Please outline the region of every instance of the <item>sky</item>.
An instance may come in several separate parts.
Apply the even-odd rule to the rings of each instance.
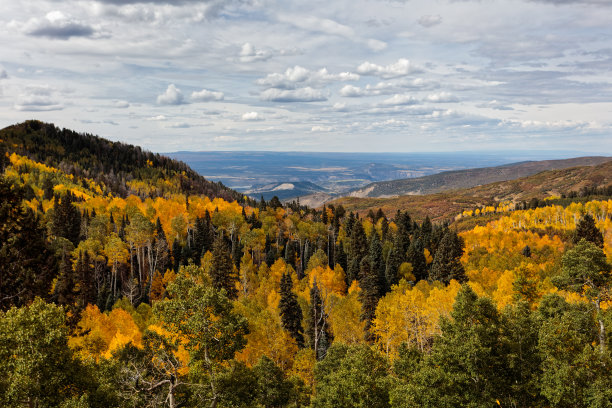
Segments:
[[[31,118],[51,122],[59,126],[141,146],[154,152],[229,150],[384,152],[555,150],[612,154],[612,0],[299,0],[4,0],[0,17],[0,128]]]

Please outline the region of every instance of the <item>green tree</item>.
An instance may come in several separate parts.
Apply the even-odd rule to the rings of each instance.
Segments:
[[[284,273],[281,279],[280,286],[280,297],[279,306],[280,314],[283,326],[291,335],[296,341],[299,348],[304,348],[304,339],[302,325],[302,311],[297,299],[297,295],[293,291],[293,283],[289,273]]]
[[[347,282],[349,287],[353,280],[358,280],[361,262],[368,254],[368,250],[367,239],[361,221],[357,219],[352,226],[349,243],[348,261]]]
[[[464,244],[462,239],[458,236],[456,232],[449,229],[444,235],[435,253],[429,276],[430,281],[437,280],[447,284],[453,279],[461,283],[466,282],[467,278],[466,274],[460,259],[463,253]]]
[[[364,345],[354,346],[348,346],[341,344],[334,344],[328,351],[326,358],[315,365],[315,380],[316,386],[315,397],[312,403],[312,408],[382,408],[389,407],[389,393],[390,381],[388,375],[389,365],[385,357],[368,346]]]
[[[217,405],[221,396],[217,388],[217,376],[226,362],[234,358],[235,353],[245,347],[246,343],[245,336],[248,332],[248,326],[245,318],[234,311],[232,304],[226,295],[224,289],[219,290],[206,284],[200,284],[196,282],[196,277],[202,275],[195,266],[180,269],[177,279],[168,287],[169,298],[155,304],[154,312],[165,328],[186,341],[185,347],[189,353],[190,359],[189,364],[191,377],[193,381],[204,385],[206,398],[212,408]]]
[[[14,305],[18,306],[25,305],[36,296],[47,297],[57,266],[55,256],[46,243],[46,231],[40,224],[38,216],[30,209],[22,206],[23,193],[17,185],[0,176],[0,309],[6,310]]]
[[[63,308],[52,304],[47,304],[38,297],[30,306],[19,308],[14,307],[4,313],[0,312],[0,384],[0,405],[7,407],[29,406],[34,407],[56,407],[65,399],[86,392],[83,374],[80,365],[74,359],[67,343],[68,337],[68,328],[65,323],[65,314]]]
[[[419,236],[411,242],[407,252],[406,259],[413,267],[413,272],[412,272],[415,277],[416,281],[422,280],[426,280],[428,277],[428,271],[426,259],[424,253],[424,245],[422,240]]]
[[[600,248],[603,248],[603,236],[602,232],[598,229],[593,218],[590,214],[585,214],[580,220],[576,226],[576,228],[573,239],[575,244],[581,241],[580,240],[584,239],[592,243]]]
[[[584,295],[594,307],[598,324],[599,342],[602,353],[606,347],[606,332],[601,307],[602,302],[610,299],[610,285],[612,282],[612,266],[608,264],[603,250],[591,242],[582,239],[575,247],[569,250],[563,255],[562,262],[562,273],[553,278],[553,283],[559,288]]]
[[[227,245],[223,236],[218,236],[213,245],[213,249],[212,253],[213,257],[212,264],[212,268],[210,273],[213,287],[219,290],[224,289],[227,296],[231,299],[235,299],[237,296],[237,290],[236,286],[237,278],[231,256]]]

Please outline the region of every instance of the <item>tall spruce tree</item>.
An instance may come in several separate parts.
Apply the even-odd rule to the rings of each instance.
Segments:
[[[228,298],[235,299],[238,293],[236,287],[237,277],[234,271],[234,267],[228,247],[223,236],[218,236],[213,245],[212,255],[213,255],[211,272],[210,273],[213,286],[217,289],[225,289]]]
[[[449,229],[440,242],[433,261],[429,277],[430,281],[440,281],[447,285],[453,279],[461,283],[466,282],[467,278],[464,268],[460,261],[463,251],[464,244],[462,240],[455,231]]]
[[[413,268],[412,272],[417,282],[420,280],[424,280],[428,278],[428,271],[426,259],[424,253],[424,245],[422,239],[418,237],[412,241],[408,249],[406,259],[411,264]]]
[[[361,264],[360,271],[360,287],[361,285],[360,299],[362,306],[361,320],[365,322],[364,331],[364,338],[368,341],[372,341],[373,337],[371,330],[372,322],[375,316],[376,309],[380,296],[380,292],[378,276],[376,274],[371,268],[370,264],[367,259],[364,259]]]
[[[354,224],[351,231],[350,240],[350,246],[348,256],[348,263],[347,278],[349,285],[354,280],[358,280],[361,262],[368,254],[368,248],[367,239],[361,221],[355,220]]]
[[[284,273],[281,279],[280,286],[280,298],[279,305],[281,320],[284,327],[296,341],[299,348],[304,348],[304,339],[302,325],[302,311],[297,299],[297,295],[293,291],[293,283],[289,273]]]
[[[59,199],[55,199],[51,231],[53,235],[65,238],[72,242],[75,246],[78,245],[81,233],[81,215],[79,211],[73,203],[74,199],[72,193],[68,192]]]
[[[574,243],[578,243],[582,238],[594,244],[600,248],[603,248],[603,236],[602,232],[598,229],[593,218],[590,214],[585,214],[580,220],[577,224],[573,239]]]
[[[378,282],[377,282],[379,290],[379,297],[384,296],[389,290],[391,286],[388,286],[385,272],[385,263],[383,259],[383,255],[382,246],[377,232],[373,231],[370,238],[368,257],[370,263],[370,267],[373,274],[376,275]]]

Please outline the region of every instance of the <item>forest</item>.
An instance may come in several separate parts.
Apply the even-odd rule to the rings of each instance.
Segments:
[[[134,147],[32,121],[0,130],[0,405],[8,407],[268,407],[612,407],[612,310],[612,202],[609,185],[594,185],[581,192],[571,191],[544,200],[465,209],[453,219],[434,223],[427,217],[418,220],[403,210],[390,215],[374,208],[362,217],[335,204],[313,209],[294,203],[248,199],[218,183],[210,183],[181,163]]]

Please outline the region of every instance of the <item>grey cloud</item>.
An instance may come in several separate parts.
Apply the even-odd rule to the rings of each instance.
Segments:
[[[292,90],[286,90],[274,88],[267,89],[261,93],[260,98],[265,101],[282,102],[309,102],[324,101],[328,99],[321,91],[310,87],[309,87]]]
[[[8,77],[7,71],[5,69],[1,68],[0,69],[0,79],[7,79]]]
[[[558,5],[577,4],[582,4],[599,5],[608,6],[612,5],[612,3],[608,0],[528,0],[532,2],[543,3]]]
[[[72,37],[91,37],[94,33],[93,27],[72,22],[58,26],[47,25],[31,31],[27,33],[32,36],[39,36],[57,39],[62,39],[66,40]]]
[[[15,109],[19,111],[31,111],[35,112],[40,111],[48,111],[61,110],[65,107],[59,102],[47,96],[39,95],[28,95],[19,99],[14,106]]]
[[[432,27],[441,23],[442,19],[440,15],[422,15],[417,21],[420,25],[427,28]]]

